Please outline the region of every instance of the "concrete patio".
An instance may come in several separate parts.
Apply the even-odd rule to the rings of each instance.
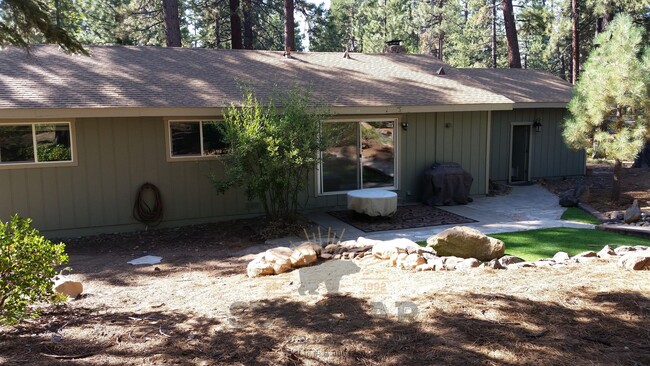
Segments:
[[[502,196],[474,198],[474,202],[466,205],[450,206],[443,206],[438,208],[478,221],[463,225],[478,229],[487,234],[557,227],[595,228],[593,225],[559,220],[565,209],[558,204],[558,197],[539,185],[528,186],[513,186],[510,194]],[[325,229],[324,236],[328,229],[338,234],[344,231],[343,240],[361,237],[383,240],[398,238],[406,238],[416,241],[424,240],[433,235],[455,225],[447,225],[366,233],[321,211],[306,214],[307,218],[318,224]],[[274,240],[273,243],[277,244],[290,242],[294,243],[305,239],[296,237]]]

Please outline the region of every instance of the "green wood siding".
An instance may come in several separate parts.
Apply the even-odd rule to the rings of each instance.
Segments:
[[[429,113],[407,114],[403,116],[402,121],[409,124],[408,131],[401,131],[400,142],[400,196],[409,201],[420,201],[422,192],[422,173],[434,163],[439,162],[454,162],[458,163],[473,176],[474,180],[472,185],[471,194],[476,195],[485,194],[486,182],[487,130],[487,112],[456,112],[454,113]]]
[[[492,112],[491,133],[491,141],[490,178],[495,181],[508,181],[511,138],[511,123],[528,122],[532,123],[538,117],[543,126],[541,132],[532,132],[530,175],[532,179],[572,176],[584,174],[585,164],[585,156],[584,151],[573,151],[566,146],[562,137],[562,122],[566,113],[566,109],[518,109],[511,111],[504,111]]]
[[[232,217],[260,212],[251,207],[241,191],[225,195],[217,195],[207,176],[209,172],[224,173],[221,163],[214,160],[171,162],[166,161],[165,124],[161,118],[105,118],[101,119],[78,119],[75,124],[78,166],[17,169],[0,170],[0,185],[4,193],[0,196],[0,218],[5,220],[14,213],[33,218],[35,226],[41,230],[62,230],[107,227],[129,230],[144,227],[132,218],[132,209],[137,190],[142,183],[149,182],[155,184],[161,191],[164,207],[164,219],[166,225],[189,222],[218,217]]]
[[[248,202],[242,189],[218,196],[207,176],[210,172],[223,175],[223,165],[217,160],[186,161],[169,162],[166,157],[165,124],[162,117],[143,117],[139,118],[85,118],[75,120],[76,159],[79,166],[5,169],[0,170],[0,219],[5,220],[14,212],[33,219],[36,227],[53,235],[71,235],[141,229],[145,226],[132,219],[132,209],[137,189],[145,182],[154,183],[161,191],[164,207],[164,226],[170,226],[261,214],[260,204]],[[436,162],[458,162],[473,175],[472,195],[484,194],[486,184],[487,112],[464,112],[460,113],[431,113],[407,114],[399,117],[399,122],[407,122],[409,126],[406,132],[398,125],[398,180],[400,198],[405,201],[419,201],[421,196],[422,172]],[[316,196],[315,174],[311,174],[309,186],[309,209],[323,209],[346,206],[346,195]]]

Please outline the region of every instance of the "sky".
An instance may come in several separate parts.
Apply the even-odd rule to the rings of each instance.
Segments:
[[[331,0],[307,0],[307,2],[312,3],[318,5],[322,3],[326,4],[325,5],[325,8],[329,9],[331,5]]]
[[[308,25],[307,25],[303,16],[301,13],[296,13],[296,20],[300,26],[300,31],[303,37],[302,44],[305,50],[305,51],[309,51],[309,41],[307,33],[308,29]],[[329,9],[331,5],[331,0],[307,0],[307,2],[318,5],[320,4],[324,4],[325,8]]]

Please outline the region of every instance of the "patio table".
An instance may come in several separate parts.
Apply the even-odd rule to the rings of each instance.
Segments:
[[[365,214],[369,216],[389,216],[395,213],[397,209],[397,194],[394,192],[386,190],[372,189],[363,189],[347,192],[347,208],[353,210],[358,213]]]

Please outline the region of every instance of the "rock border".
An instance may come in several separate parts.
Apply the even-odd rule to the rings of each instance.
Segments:
[[[532,262],[510,255],[505,255],[497,259],[482,262],[475,258],[464,258],[453,256],[439,256],[432,247],[423,247],[408,239],[403,238],[386,241],[376,240],[360,237],[356,240],[328,244],[324,247],[310,242],[304,242],[294,249],[283,247],[273,248],[259,254],[247,267],[248,277],[255,277],[278,274],[314,264],[318,259],[325,260],[363,260],[370,257],[378,261],[384,261],[388,267],[394,267],[401,270],[421,272],[422,271],[441,271],[470,270],[477,268],[516,270],[522,268],[544,268],[574,264],[590,263],[596,260],[603,260],[607,262],[616,261],[619,267],[629,270],[650,270],[650,247],[642,246],[621,246],[614,249],[607,245],[597,252],[588,251],[572,256],[565,252],[558,252],[551,258],[543,258]]]

